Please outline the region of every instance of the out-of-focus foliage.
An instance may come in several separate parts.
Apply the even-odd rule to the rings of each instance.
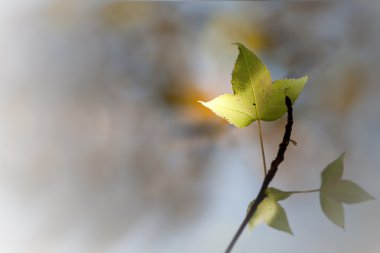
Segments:
[[[331,222],[344,229],[345,223],[343,203],[350,204],[356,204],[375,199],[358,185],[348,180],[343,180],[342,178],[344,170],[343,164],[344,152],[334,161],[329,164],[321,173],[321,185],[320,189],[305,191],[284,191],[274,188],[269,188],[265,191],[266,197],[258,206],[256,211],[249,222],[250,227],[253,229],[263,221],[268,225],[273,228],[292,234],[284,208],[277,202],[288,198],[295,193],[309,193],[319,191],[321,209]],[[249,204],[248,211],[250,208],[254,201]]]
[[[358,185],[350,181],[346,180],[342,180],[344,170],[343,163],[344,153],[325,168],[321,174],[320,202],[322,210],[324,213],[332,222],[340,227],[344,228],[345,224],[343,204],[341,203],[352,204],[359,203],[375,199]]]
[[[266,194],[272,198],[273,199],[277,201],[285,200],[286,199],[292,195],[292,193],[291,192],[287,192],[271,187],[266,190]]]
[[[259,205],[255,213],[249,222],[250,228],[254,228],[262,222],[264,222],[269,226],[275,229],[292,234],[293,233],[290,227],[286,213],[283,207],[269,194]]]

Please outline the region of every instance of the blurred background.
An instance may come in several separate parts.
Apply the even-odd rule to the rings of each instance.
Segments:
[[[344,178],[355,181],[378,199],[380,195],[379,179],[380,119],[379,83],[380,51],[380,2],[292,2],[129,2],[53,0],[5,1],[0,4],[0,252],[108,253],[135,252],[223,252],[243,219],[248,203],[255,197],[263,178],[256,122],[244,129],[236,129],[196,102],[210,99],[222,93],[232,93],[230,79],[237,52],[234,42],[241,42],[261,57],[270,69],[273,79],[309,75],[309,81],[295,106],[295,123],[293,137],[299,145],[290,147],[272,185],[285,190],[302,190],[318,188],[320,171],[346,150]],[[262,225],[250,232],[245,231],[237,244],[234,252],[380,252],[380,204],[376,200],[359,205],[345,206],[346,227],[344,231],[330,223],[320,210],[318,193],[296,195],[283,203],[295,236],[279,232]],[[282,136],[285,119],[263,124],[267,163],[273,159]]]

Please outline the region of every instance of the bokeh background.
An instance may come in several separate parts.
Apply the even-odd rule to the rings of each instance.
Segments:
[[[321,169],[346,150],[344,178],[354,180],[379,200],[380,102],[379,98],[380,36],[380,2],[359,3],[355,1],[321,2],[129,2],[56,0],[6,1],[0,2],[0,252],[108,253],[141,252],[223,252],[244,217],[247,205],[255,196],[263,179],[256,123],[244,129],[234,128],[197,103],[231,91],[230,78],[237,52],[234,42],[243,43],[262,58],[269,67],[273,78],[309,76],[309,81],[295,107],[294,138],[299,145],[290,147],[278,174],[272,185],[285,190],[300,190],[318,188]],[[251,232],[245,231],[237,244],[234,252],[380,252],[380,203],[376,200],[359,205],[345,206],[346,227],[344,231],[330,223],[320,210],[318,194],[295,195],[283,203],[295,236],[290,236],[262,225]],[[268,164],[273,158],[282,136],[285,122],[282,118],[279,122],[263,123]]]

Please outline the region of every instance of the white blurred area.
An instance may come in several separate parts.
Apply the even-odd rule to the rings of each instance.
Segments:
[[[229,80],[237,50],[230,44],[237,41],[243,42],[265,59],[274,77],[309,75],[310,81],[295,108],[295,122],[294,137],[299,145],[291,147],[273,185],[286,190],[299,190],[318,187],[320,171],[343,151],[347,152],[345,177],[358,183],[379,199],[380,104],[378,79],[380,41],[378,31],[380,7],[378,3],[358,4],[299,3],[287,4],[270,2],[240,3],[131,3],[91,1],[55,1],[1,1],[0,6],[0,252],[10,253],[163,252],[223,252],[243,218],[247,204],[255,196],[262,179],[256,124],[244,129],[235,129],[201,108],[195,101],[211,98],[223,92],[230,92]],[[378,200],[354,206],[345,206],[347,230],[343,231],[333,226],[320,211],[317,195],[293,197],[284,203],[295,237],[261,226],[252,232],[245,232],[238,242],[234,252],[379,252],[380,221],[378,217],[380,206]],[[264,123],[268,162],[272,159],[282,135],[284,120],[276,123]]]

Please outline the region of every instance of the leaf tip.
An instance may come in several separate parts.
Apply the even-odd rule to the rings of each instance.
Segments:
[[[241,43],[237,42],[236,42],[232,44],[237,46],[240,53],[244,53],[244,51],[248,51],[248,52],[252,53],[246,46]],[[260,62],[260,63],[264,65],[261,61],[262,60],[258,59]]]
[[[213,109],[211,107],[210,109],[209,102],[211,101],[206,102],[202,101],[196,101],[201,104],[207,108],[211,110]]]
[[[233,44],[232,42],[232,45],[236,45],[238,47],[244,47],[244,45],[238,42],[234,42]]]
[[[340,228],[345,231],[346,230],[345,225],[345,221],[343,217],[343,220],[339,221],[333,221],[331,220],[334,224]]]
[[[292,236],[294,236],[294,234],[290,227],[289,226],[288,230],[284,231],[287,233]]]

